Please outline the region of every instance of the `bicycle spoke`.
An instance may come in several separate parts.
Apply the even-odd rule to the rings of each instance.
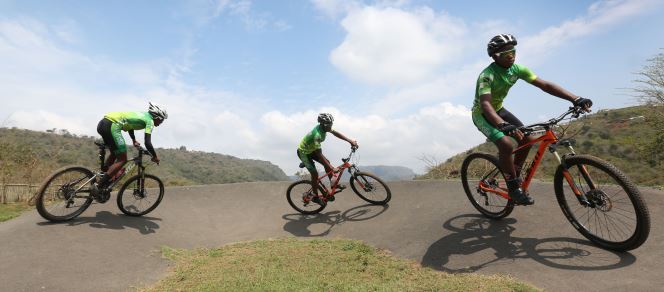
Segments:
[[[147,174],[142,177],[140,176],[135,176],[129,179],[123,186],[118,193],[117,203],[122,212],[131,216],[141,216],[150,212],[156,208],[162,200],[164,192],[163,183],[155,176]]]
[[[579,167],[570,167],[568,170],[573,177],[577,188],[590,201],[594,204],[594,207],[586,207],[578,204],[574,194],[569,186],[564,186],[565,199],[571,214],[583,227],[590,235],[598,237],[610,242],[623,242],[630,238],[634,233],[637,225],[636,212],[630,199],[625,189],[610,175],[603,170],[592,165],[584,165],[583,169],[581,165],[576,165]],[[581,172],[584,168],[596,188],[591,188]]]
[[[87,208],[91,202],[89,184],[93,174],[87,169],[80,167],[69,167],[58,171],[50,177],[42,188],[37,198],[37,209],[41,216],[51,221],[65,221],[73,218],[77,216]]]

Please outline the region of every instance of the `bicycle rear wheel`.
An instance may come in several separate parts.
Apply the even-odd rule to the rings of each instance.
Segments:
[[[387,203],[391,200],[391,191],[385,182],[373,174],[362,172],[358,172],[351,178],[350,183],[352,189],[359,197],[368,202],[375,205],[383,205]]]
[[[468,198],[474,207],[485,216],[494,219],[500,219],[509,215],[513,210],[514,206],[513,202],[497,194],[480,189],[480,185],[486,188],[507,192],[505,179],[498,166],[498,159],[492,155],[478,152],[470,154],[464,159],[461,169],[461,174],[462,184]]]
[[[620,251],[625,251],[637,248],[645,242],[650,232],[650,218],[648,209],[638,190],[621,171],[611,164],[596,157],[585,155],[577,155],[566,158],[563,165],[558,168],[554,178],[554,184],[557,200],[565,216],[582,235],[603,248]],[[564,177],[563,170],[567,170],[577,189],[591,202],[592,206],[584,206],[579,201]]]
[[[89,207],[93,199],[90,193],[90,185],[91,179],[94,175],[92,171],[82,166],[69,166],[58,170],[51,175],[42,185],[39,190],[35,199],[37,212],[44,218],[53,222],[61,222],[73,219],[79,215]]]
[[[156,176],[149,174],[136,175],[128,179],[123,185],[118,192],[117,199],[118,208],[125,214],[129,216],[141,216],[149,213],[155,209],[160,203],[164,195],[164,186],[162,181]]]
[[[287,199],[292,208],[299,212],[303,214],[314,214],[318,213],[323,210],[326,206],[326,202],[321,200],[321,204],[316,203],[310,200],[307,196],[312,193],[311,180],[300,180],[290,185],[287,190]],[[319,194],[324,194],[324,190],[319,184]]]

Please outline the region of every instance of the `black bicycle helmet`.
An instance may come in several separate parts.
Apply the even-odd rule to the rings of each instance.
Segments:
[[[332,124],[334,120],[331,114],[327,113],[320,113],[318,117],[318,122],[322,124]]]
[[[501,34],[493,37],[487,45],[487,51],[489,56],[491,57],[503,47],[507,45],[517,45],[517,41],[515,37],[513,35],[509,34]]]

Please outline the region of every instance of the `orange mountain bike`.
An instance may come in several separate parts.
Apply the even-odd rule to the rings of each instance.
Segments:
[[[534,124],[520,129],[526,136],[541,136],[531,142],[517,148],[514,152],[525,147],[541,142],[532,162],[523,174],[525,178],[522,185],[523,191],[527,190],[542,159],[544,152],[549,151],[556,157],[559,163],[553,182],[558,203],[567,219],[583,236],[602,247],[611,250],[625,251],[637,248],[645,242],[650,232],[650,218],[648,209],[637,188],[623,173],[610,163],[590,155],[577,155],[573,148],[573,141],[568,139],[559,139],[552,128],[568,116],[577,119],[582,112],[581,107],[571,107],[568,111],[556,118],[543,123]],[[473,206],[481,213],[489,218],[498,219],[508,216],[515,206],[508,195],[504,174],[499,170],[498,157],[484,153],[472,153],[466,157],[462,164],[461,171],[462,184],[467,195]],[[561,156],[556,150],[562,145],[570,152]]]
[[[350,185],[353,191],[362,199],[374,205],[383,205],[389,202],[391,198],[391,191],[384,181],[373,174],[360,171],[355,164],[349,162],[355,151],[353,147],[348,157],[342,159],[343,164],[338,167],[339,171],[335,173],[332,171],[320,176],[318,180],[319,194],[319,198],[318,202],[314,202],[311,184],[311,180],[299,180],[290,185],[287,190],[287,198],[288,202],[294,209],[303,214],[315,214],[321,212],[326,206],[328,201],[333,201],[336,194],[342,191],[345,187],[339,184],[341,180],[344,170],[348,170],[350,176]],[[331,174],[334,175],[329,189],[322,181]],[[300,168],[304,168],[304,164],[300,164]]]

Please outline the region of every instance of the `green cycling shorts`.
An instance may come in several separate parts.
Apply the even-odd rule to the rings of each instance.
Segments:
[[[489,122],[485,118],[480,111],[473,111],[472,116],[473,122],[480,132],[486,136],[489,141],[494,142],[505,136],[505,134],[500,131]],[[509,123],[518,127],[523,127],[523,123],[510,112],[506,108],[502,108],[496,112],[503,120]]]

